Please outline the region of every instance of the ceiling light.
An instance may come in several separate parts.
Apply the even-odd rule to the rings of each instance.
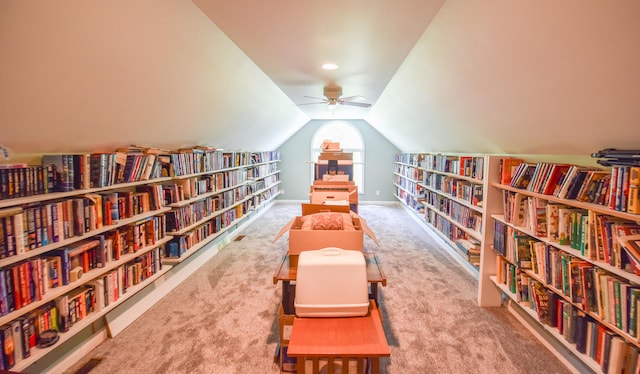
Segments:
[[[333,63],[326,63],[322,65],[322,68],[326,70],[334,70],[338,68],[338,65],[337,65]]]

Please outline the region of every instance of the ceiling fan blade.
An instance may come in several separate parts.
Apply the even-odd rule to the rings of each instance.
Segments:
[[[339,102],[341,103],[339,104],[353,106],[365,107],[369,107],[373,104],[367,103],[356,102],[344,101],[343,100]]]
[[[360,100],[365,100],[367,99],[363,96],[359,95],[354,95],[356,96],[342,97],[339,99],[346,102],[354,101],[352,100],[357,100],[362,99]]]
[[[306,98],[310,98],[320,100],[324,102],[328,102],[328,100],[324,98],[309,96],[303,96]]]
[[[305,103],[295,104],[298,106],[306,105],[321,104],[327,104],[328,101],[321,101],[319,102],[315,102]]]

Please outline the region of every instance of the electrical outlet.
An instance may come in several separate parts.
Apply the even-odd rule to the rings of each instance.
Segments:
[[[375,191],[376,196],[379,196],[380,195],[380,191],[378,190]]]

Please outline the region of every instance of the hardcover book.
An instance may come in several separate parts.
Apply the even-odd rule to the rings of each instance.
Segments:
[[[509,185],[518,167],[518,166],[524,161],[518,158],[508,158],[504,158],[500,160],[500,184],[504,184]]]

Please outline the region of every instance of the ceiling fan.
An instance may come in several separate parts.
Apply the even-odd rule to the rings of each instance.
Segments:
[[[300,105],[323,104],[328,104],[329,106],[342,105],[356,106],[363,107],[369,107],[373,104],[357,101],[353,101],[364,98],[358,95],[354,96],[345,97],[341,97],[342,93],[342,87],[335,85],[328,85],[324,87],[324,91],[323,93],[326,98],[315,97],[311,96],[303,96],[309,98],[320,100],[320,101],[309,103],[297,104]]]

